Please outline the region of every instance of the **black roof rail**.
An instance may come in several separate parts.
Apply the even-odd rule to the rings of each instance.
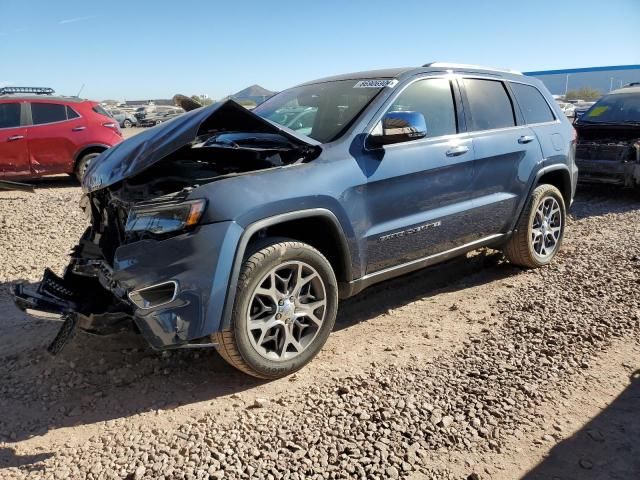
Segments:
[[[0,95],[19,94],[27,94],[46,95],[50,95],[54,93],[54,89],[46,87],[2,87],[0,90]]]

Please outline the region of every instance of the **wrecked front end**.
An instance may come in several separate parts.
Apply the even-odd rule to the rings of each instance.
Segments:
[[[576,164],[580,172],[579,180],[583,182],[615,184],[623,186],[632,187],[640,185],[640,126],[624,125],[583,125],[577,124],[578,138],[576,150]]]
[[[286,168],[314,158],[318,151],[315,145],[298,141],[236,104],[227,102],[212,109],[192,112],[155,130],[152,135],[144,133],[125,142],[97,160],[87,171],[83,184],[85,192],[81,204],[91,224],[71,253],[71,260],[62,278],[47,269],[42,282],[32,289],[19,284],[14,290],[17,307],[35,316],[63,320],[63,327],[49,350],[58,352],[76,326],[94,334],[107,334],[135,326],[152,346],[157,349],[211,345],[210,335],[219,330],[237,245],[243,230],[232,218],[216,218],[201,186],[264,170]]]

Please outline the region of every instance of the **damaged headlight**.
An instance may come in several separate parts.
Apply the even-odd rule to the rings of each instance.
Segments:
[[[205,209],[206,203],[205,198],[196,200],[172,204],[146,205],[132,208],[129,212],[125,229],[128,232],[147,232],[159,235],[184,230],[190,227],[197,225],[200,220]]]

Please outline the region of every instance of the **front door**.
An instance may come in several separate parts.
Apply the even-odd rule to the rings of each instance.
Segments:
[[[27,131],[25,127],[21,125],[21,121],[23,104],[19,102],[9,102],[7,103],[0,103],[0,178],[18,178],[31,176],[30,168],[27,138]]]
[[[369,177],[365,186],[368,223],[366,235],[367,274],[396,266],[459,246],[467,242],[470,234],[467,217],[472,209],[472,196],[468,189],[473,177],[473,157],[472,142],[460,127],[456,108],[457,86],[447,78],[424,78],[413,82],[393,99],[387,111],[414,111],[424,114],[427,127],[427,138],[384,146],[379,156],[379,163]]]

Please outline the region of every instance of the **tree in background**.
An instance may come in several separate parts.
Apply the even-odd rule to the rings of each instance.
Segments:
[[[601,97],[602,93],[598,90],[590,87],[584,87],[574,90],[570,90],[566,93],[565,98],[567,100],[579,99],[588,100],[595,100]]]
[[[204,106],[212,105],[215,101],[207,96],[197,95],[192,95],[191,98],[192,99],[200,104]]]

